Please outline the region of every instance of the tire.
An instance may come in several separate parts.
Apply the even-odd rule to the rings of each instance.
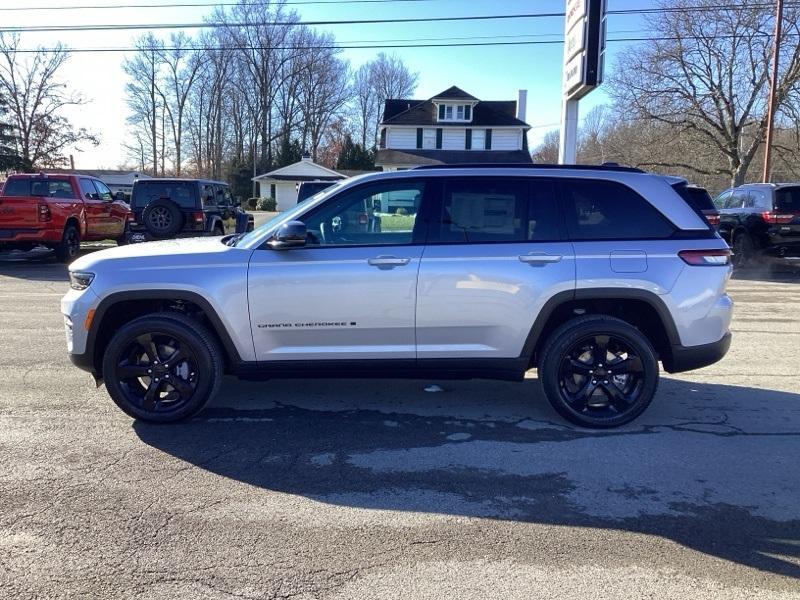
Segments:
[[[201,324],[181,314],[164,312],[144,316],[129,323],[116,332],[104,352],[102,371],[107,391],[117,406],[130,416],[144,421],[161,423],[176,422],[197,414],[218,391],[223,375],[223,356],[213,335]]]
[[[184,217],[179,207],[173,201],[166,199],[160,199],[152,201],[145,207],[142,213],[142,221],[147,231],[155,238],[163,239],[172,237],[180,231],[184,224]]]
[[[55,255],[58,261],[67,264],[71,263],[78,255],[80,251],[80,234],[78,228],[73,225],[67,225],[62,234],[61,242],[54,247]]]
[[[221,236],[225,235],[224,228],[221,224],[217,223],[214,227],[212,231],[212,236]]]
[[[574,319],[557,328],[549,337],[543,347],[538,369],[538,376],[549,402],[562,417],[579,426],[598,429],[618,427],[634,420],[649,406],[659,385],[659,369],[655,351],[646,337],[637,329],[625,321],[607,316],[587,316]],[[605,357],[597,354],[604,344],[606,349]],[[624,372],[610,368],[616,366]]]
[[[751,236],[743,231],[734,235],[733,239],[732,248],[733,254],[731,260],[733,267],[737,269],[744,268],[752,265],[754,259],[755,245]]]

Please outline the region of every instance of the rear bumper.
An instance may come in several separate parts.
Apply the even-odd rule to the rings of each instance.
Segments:
[[[49,229],[21,228],[10,229],[0,228],[0,245],[9,244],[30,243],[51,244],[60,242],[62,233],[60,230]]]
[[[707,344],[693,346],[671,345],[671,357],[663,357],[662,360],[665,370],[670,373],[682,372],[696,369],[716,363],[726,355],[731,343],[731,333],[726,333],[719,341]]]

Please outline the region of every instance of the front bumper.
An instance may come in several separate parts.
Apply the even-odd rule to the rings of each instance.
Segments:
[[[61,301],[61,311],[64,319],[67,349],[71,361],[78,366],[87,370],[91,370],[81,365],[85,362],[91,363],[94,357],[86,356],[88,333],[87,325],[90,325],[90,319],[86,320],[92,310],[97,308],[99,301],[97,294],[90,287],[80,291],[70,289]]]
[[[666,371],[670,373],[689,371],[713,364],[722,359],[728,352],[731,342],[731,333],[726,333],[719,341],[707,344],[693,346],[671,345],[671,356],[662,358],[662,362]]]

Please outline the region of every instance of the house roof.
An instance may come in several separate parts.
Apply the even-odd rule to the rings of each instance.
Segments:
[[[440,99],[447,100],[453,100],[460,99],[478,101],[478,99],[457,87],[458,86],[451,86],[450,88],[440,93],[433,96],[432,100]]]
[[[308,159],[304,159],[297,162],[261,175],[252,178],[253,181],[265,180],[270,179],[282,181],[300,181],[323,180],[333,180],[346,178],[345,176],[331,169],[329,169]]]
[[[430,100],[390,99],[386,101],[382,125],[401,125],[451,127],[475,126],[494,127],[508,126],[530,128],[528,124],[516,117],[517,101],[479,101],[472,110],[472,121],[468,123],[462,122],[439,122],[435,104]]]
[[[451,164],[524,164],[533,163],[530,154],[524,150],[510,151],[503,151],[489,150],[485,151],[463,150],[408,150],[378,149],[375,161],[376,165],[428,165]]]

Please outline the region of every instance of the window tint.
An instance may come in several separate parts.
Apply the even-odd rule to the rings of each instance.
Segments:
[[[335,196],[312,213],[302,219],[309,232],[308,245],[313,246],[354,245],[391,245],[412,243],[414,230],[424,190],[424,182],[397,181],[370,185]]]
[[[192,189],[196,184],[189,182],[172,182],[168,181],[162,182],[139,181],[134,185],[131,205],[138,208],[142,208],[151,202],[160,199],[167,199],[172,201],[182,208],[194,208],[195,202]]]
[[[735,190],[730,197],[726,200],[725,207],[727,209],[736,209],[743,208],[746,206],[748,199],[748,192],[741,190]]]
[[[83,199],[95,199],[98,197],[96,189],[90,179],[81,178],[79,181],[79,186],[81,191],[81,195]]]
[[[728,191],[724,192],[714,199],[714,204],[717,209],[723,209],[727,201],[730,197],[732,192]]]
[[[714,210],[715,205],[707,191],[703,188],[682,184],[673,186],[673,189],[685,200],[687,204],[697,212],[709,210]]]
[[[571,238],[580,240],[627,239],[656,239],[670,237],[675,230],[651,204],[627,186],[612,181],[575,179],[562,181],[568,232]]]
[[[109,189],[105,184],[98,180],[94,180],[93,182],[101,200],[113,200],[113,195]]]
[[[48,179],[44,180],[31,180],[31,187],[30,196],[71,199],[74,198],[72,187],[69,181],[61,179]]]
[[[789,212],[800,213],[800,187],[787,187],[785,188],[780,188],[776,191],[775,210]]]
[[[30,180],[23,178],[17,178],[15,179],[9,179],[6,183],[2,193],[6,196],[30,196]]]

